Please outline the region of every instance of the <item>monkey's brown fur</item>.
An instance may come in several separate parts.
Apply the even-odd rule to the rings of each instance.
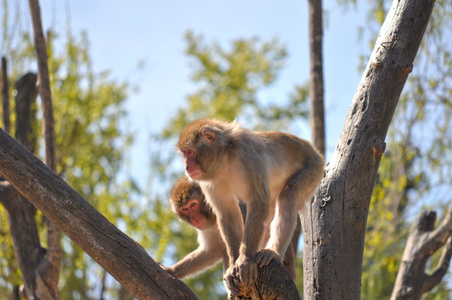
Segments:
[[[296,224],[297,213],[313,195],[323,175],[324,163],[322,157],[310,143],[295,136],[279,132],[256,132],[242,127],[237,123],[230,123],[208,119],[202,119],[188,124],[181,133],[178,145],[179,150],[183,153],[187,174],[199,183],[207,201],[216,215],[221,235],[227,247],[230,265],[225,275],[226,282],[233,292],[237,292],[232,282],[232,275],[236,270],[242,282],[246,285],[253,283],[257,276],[256,260],[260,266],[267,264],[272,259],[282,259],[289,244]],[[244,225],[241,219],[238,201],[239,198],[247,204],[248,213]],[[266,247],[257,253],[263,237],[268,241]],[[268,226],[270,230],[269,237],[264,235]]]
[[[224,269],[230,264],[225,250],[225,246],[222,240],[217,227],[216,218],[211,209],[206,202],[203,194],[197,182],[191,180],[187,177],[182,177],[176,184],[170,194],[170,202],[172,209],[179,217],[183,221],[193,226],[197,230],[199,248],[189,254],[177,263],[170,267],[163,267],[167,272],[180,279],[196,274],[215,264],[223,258]],[[188,216],[178,210],[190,201],[195,199],[197,200],[200,206],[200,212],[206,220],[206,226],[201,230],[192,225]]]

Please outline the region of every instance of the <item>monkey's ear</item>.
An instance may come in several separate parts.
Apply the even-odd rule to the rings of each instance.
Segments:
[[[213,132],[207,129],[203,129],[201,132],[201,134],[203,137],[208,143],[212,143],[216,141],[217,139],[217,135]]]

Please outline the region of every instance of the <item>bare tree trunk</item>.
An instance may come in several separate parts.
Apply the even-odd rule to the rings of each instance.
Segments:
[[[101,284],[101,288],[99,300],[104,300],[104,294],[106,290],[106,280],[107,272],[104,270],[102,270]]]
[[[45,150],[45,162],[52,170],[56,172],[56,143],[54,126],[53,109],[51,94],[48,65],[47,64],[48,59],[46,43],[42,28],[40,9],[38,0],[29,0],[30,11],[33,25],[35,48],[37,54],[38,66],[39,82],[38,86],[42,104],[43,120],[43,130]],[[46,255],[46,259],[39,269],[41,277],[44,281],[46,289],[52,294],[53,299],[59,299],[58,283],[62,257],[61,248],[61,233],[57,226],[47,219],[47,234],[48,246]]]
[[[326,165],[325,174],[313,201],[303,210],[304,256],[304,299],[360,299],[362,265],[365,231],[371,195],[382,153],[385,149],[385,137],[403,87],[409,74],[434,5],[434,1],[395,0],[383,25],[366,69],[354,98],[337,147],[330,162]]]
[[[309,87],[310,109],[311,135],[311,140],[313,144],[322,155],[325,156],[326,147],[325,142],[324,100],[323,64],[323,49],[322,45],[323,41],[322,0],[309,0],[309,36],[310,58],[310,83]],[[300,213],[298,217],[298,222],[297,229],[294,233],[291,244],[294,245],[294,250],[296,255],[298,248],[298,242],[301,232],[301,221],[302,213]]]
[[[322,155],[325,155],[325,132],[324,109],[324,92],[323,69],[323,54],[322,43],[323,35],[322,12],[322,0],[309,0],[309,34],[310,56],[310,114],[312,138],[312,142]]]
[[[421,298],[422,294],[429,291],[439,284],[448,269],[452,255],[452,204],[448,212],[443,221],[437,229],[433,231],[436,218],[436,212],[424,212],[412,226],[405,250],[402,258],[402,262],[398,272],[391,300],[416,300]],[[440,248],[445,245],[440,260],[436,269],[431,275],[426,274],[425,271],[427,260]]]
[[[11,296],[11,300],[20,300],[20,286],[15,285],[13,288],[13,291]]]
[[[33,125],[35,125],[37,121],[35,105],[38,92],[36,87],[37,75],[33,73],[27,73],[16,82],[15,87],[17,93],[15,97],[16,127],[15,135],[17,140],[34,153],[36,150],[36,135],[33,131]]]
[[[2,67],[2,80],[1,84],[2,92],[3,114],[4,130],[9,133],[10,131],[10,121],[9,114],[10,116],[9,107],[9,96],[8,89],[9,91],[8,79],[7,66],[7,62],[5,57],[2,57],[1,63]]]
[[[43,130],[45,145],[45,162],[52,170],[56,171],[55,138],[54,123],[49,74],[47,62],[48,60],[46,43],[42,28],[41,21],[40,9],[38,0],[29,0],[30,11],[32,19],[35,45],[35,50],[37,54],[38,66],[38,88],[42,103],[42,109],[44,122],[43,123]]]

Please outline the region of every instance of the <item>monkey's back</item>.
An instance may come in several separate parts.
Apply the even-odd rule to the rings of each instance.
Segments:
[[[264,131],[260,132],[255,132],[264,142],[266,148],[272,153],[274,153],[276,158],[281,157],[282,160],[290,161],[290,164],[294,164],[297,166],[304,164],[307,160],[321,160],[321,156],[311,143],[294,135],[289,134],[281,132],[271,131]]]

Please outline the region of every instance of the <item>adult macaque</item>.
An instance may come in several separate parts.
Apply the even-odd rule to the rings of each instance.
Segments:
[[[298,212],[313,195],[323,175],[324,163],[322,157],[310,143],[295,136],[279,132],[256,132],[243,128],[237,123],[228,123],[211,119],[201,119],[188,124],[181,133],[177,148],[183,153],[186,172],[192,179],[198,181],[216,216],[222,238],[226,244],[229,261],[229,266],[225,274],[225,279],[229,289],[235,294],[239,293],[232,280],[236,274],[245,285],[251,285],[257,278],[257,267],[267,264],[273,259],[282,260],[289,245],[296,225]],[[240,199],[247,204],[247,216],[243,224],[237,199]],[[258,251],[265,232],[267,227],[271,227],[265,249]]]
[[[197,229],[199,248],[186,256],[182,260],[171,267],[163,267],[167,272],[180,279],[200,272],[214,264],[223,258],[223,264],[225,271],[228,266],[228,258],[225,247],[216,223],[216,217],[211,209],[207,204],[201,189],[197,182],[185,177],[178,180],[170,195],[170,203],[173,210],[179,217],[183,221],[189,224]],[[290,248],[287,252],[283,263],[284,267],[288,270],[294,281],[296,278],[296,269],[295,271],[296,256],[294,243],[297,243],[298,239],[293,239]],[[244,204],[240,203],[242,217],[245,218],[246,212],[246,208]]]

